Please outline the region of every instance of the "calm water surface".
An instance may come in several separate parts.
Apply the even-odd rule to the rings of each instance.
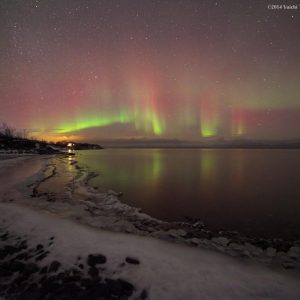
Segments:
[[[145,212],[151,215],[164,220],[183,220],[185,216],[200,218],[212,228],[238,230],[246,233],[277,237],[282,236],[296,238],[300,238],[300,150],[292,150],[214,149],[107,149],[101,150],[80,151],[78,157],[79,163],[87,166],[100,175],[92,181],[92,185],[104,189],[110,189],[123,192],[122,201],[136,207],[140,207]]]

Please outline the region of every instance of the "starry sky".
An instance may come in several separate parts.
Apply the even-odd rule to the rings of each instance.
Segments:
[[[191,140],[248,138],[255,139],[287,139],[300,137],[300,2],[284,1],[279,3],[299,5],[296,9],[268,6],[278,1],[245,1],[152,0],[0,0],[0,120],[18,128],[27,129],[33,136],[50,140],[71,139],[75,140],[98,141],[105,139],[172,139]]]

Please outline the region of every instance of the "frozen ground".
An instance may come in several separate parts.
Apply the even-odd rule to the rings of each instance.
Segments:
[[[300,276],[295,270],[275,269],[254,263],[252,260],[240,257],[263,257],[267,262],[281,256],[293,268],[298,261],[298,248],[294,247],[292,253],[284,253],[271,247],[264,251],[252,245],[242,246],[225,238],[213,241],[189,236],[191,233],[181,229],[172,229],[169,224],[154,219],[133,208],[121,203],[114,192],[102,193],[88,186],[89,179],[95,176],[78,166],[74,158],[33,156],[0,161],[0,211],[1,229],[7,231],[13,237],[26,237],[27,243],[32,245],[47,244],[48,237],[55,236],[55,242],[47,247],[47,256],[37,263],[40,269],[55,259],[62,263],[62,268],[68,269],[76,266],[76,259],[79,255],[85,261],[89,254],[103,254],[108,260],[99,270],[101,278],[120,279],[130,282],[135,288],[131,299],[146,297],[153,299],[300,299]],[[205,248],[223,251],[229,249],[231,254],[243,253],[236,258],[203,249]],[[138,260],[139,264],[126,263],[125,260],[128,256]],[[202,231],[201,224],[191,226],[195,232]],[[89,276],[86,263],[83,276]],[[173,243],[160,240],[156,238],[173,241]],[[185,244],[198,246],[193,248]]]

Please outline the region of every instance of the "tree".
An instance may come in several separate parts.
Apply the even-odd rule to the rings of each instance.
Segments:
[[[1,135],[8,138],[12,138],[16,137],[16,129],[12,127],[7,125],[6,123],[2,123],[2,127],[1,125],[0,130]]]

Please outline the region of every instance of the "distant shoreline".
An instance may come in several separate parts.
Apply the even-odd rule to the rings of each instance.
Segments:
[[[104,150],[105,149],[267,149],[265,150],[273,149],[277,149],[281,150],[285,149],[294,150],[300,150],[300,146],[294,147],[296,146],[191,146],[187,145],[179,146],[163,146],[158,145],[148,146],[150,145],[144,146],[130,146],[122,145],[124,146],[107,145],[103,145]]]

